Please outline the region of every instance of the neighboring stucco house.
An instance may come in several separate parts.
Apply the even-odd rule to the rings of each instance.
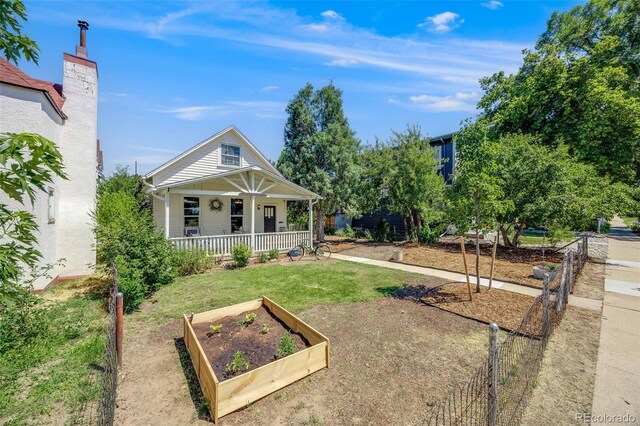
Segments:
[[[96,63],[88,59],[85,42],[86,23],[81,23],[81,45],[76,47],[75,55],[63,53],[63,82],[59,84],[32,78],[4,59],[0,57],[0,133],[37,133],[55,142],[61,152],[68,180],[56,179],[47,188],[46,192],[39,191],[32,207],[27,198],[24,206],[8,198],[6,194],[0,193],[0,203],[8,205],[13,209],[26,209],[32,211],[39,227],[37,238],[39,248],[43,257],[41,264],[54,264],[60,259],[66,259],[63,266],[56,267],[50,272],[51,278],[44,277],[35,282],[34,289],[41,289],[60,278],[85,275],[91,273],[91,265],[95,264],[94,238],[91,215],[95,205],[96,183],[98,172],[98,160],[103,161],[97,142],[97,121],[98,75]]]
[[[252,248],[254,252],[276,249],[287,250],[304,240],[310,243],[311,235],[309,231],[290,231],[287,222],[287,201],[307,201],[312,224],[312,206],[320,196],[287,180],[277,170],[235,126],[230,126],[207,139],[145,175],[146,192],[152,195],[154,220],[158,227],[176,246],[184,248],[199,247],[212,254],[228,255],[235,245],[242,243]]]
[[[349,219],[344,217],[344,215],[336,215],[335,224],[335,229],[343,229],[348,222],[354,228],[374,229],[380,219],[385,219],[390,225],[391,233],[403,235],[406,233],[404,218],[400,215],[396,214],[391,214],[385,207],[379,211],[367,213],[361,217],[356,219]],[[455,132],[434,137],[430,137],[430,146],[436,150],[437,157],[442,161],[442,165],[438,172],[444,177],[446,186],[452,185],[455,166],[455,142],[453,138],[457,132]]]

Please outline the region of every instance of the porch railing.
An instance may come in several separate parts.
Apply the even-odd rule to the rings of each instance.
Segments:
[[[233,234],[229,235],[223,235],[191,237],[170,238],[170,241],[179,249],[187,250],[200,249],[204,250],[211,255],[226,256],[230,255],[235,246],[241,244],[251,247],[251,234]],[[308,242],[309,238],[309,231],[296,231],[292,232],[266,233],[255,234],[255,247],[253,247],[253,252],[268,251],[273,249],[284,250],[288,250],[303,241]]]
[[[261,251],[268,251],[273,249],[284,250],[290,249],[302,242],[309,243],[309,231],[290,231],[288,232],[255,234],[255,247],[254,251],[260,252]]]

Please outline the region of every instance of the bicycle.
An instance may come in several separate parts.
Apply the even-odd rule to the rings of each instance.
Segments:
[[[292,261],[300,260],[305,254],[312,254],[318,259],[328,259],[331,255],[331,250],[329,244],[325,243],[319,243],[311,247],[305,242],[301,242],[296,246],[290,250],[289,249],[288,255]]]

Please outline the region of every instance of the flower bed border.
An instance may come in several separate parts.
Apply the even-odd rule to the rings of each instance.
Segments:
[[[183,315],[184,340],[204,395],[207,399],[214,424],[222,417],[262,398],[329,365],[329,339],[268,298],[263,296],[259,299],[187,316]],[[311,346],[293,354],[237,376],[220,382],[214,372],[191,325],[193,323],[211,322],[223,317],[238,315],[248,311],[257,309],[264,305],[268,310],[294,332],[302,335]]]

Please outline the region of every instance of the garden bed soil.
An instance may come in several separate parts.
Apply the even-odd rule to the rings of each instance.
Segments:
[[[544,260],[540,250],[524,248],[511,249],[498,246],[494,271],[494,279],[519,283],[538,288],[542,288],[544,281],[533,278],[532,268],[536,265],[545,265],[551,263],[561,264],[563,256],[561,253],[553,253],[550,249],[546,251]],[[441,243],[437,245],[428,245],[406,244],[403,251],[404,263],[464,273],[464,266],[459,242],[457,243]],[[492,248],[491,244],[481,245],[480,268],[480,276],[488,278],[490,273]],[[470,275],[475,275],[475,246],[466,246],[466,257]]]
[[[255,369],[276,360],[276,354],[282,337],[291,330],[279,320],[263,305],[259,308],[236,316],[225,317],[214,322],[196,323],[191,325],[216,375],[221,381]],[[226,367],[233,359],[234,354],[238,351],[242,352],[250,365],[248,369],[243,369],[235,374],[226,372]],[[296,352],[311,346],[300,334],[290,333],[297,348]],[[240,323],[249,312],[257,314],[255,320],[247,326],[241,327]],[[224,325],[218,334],[213,334],[210,325]],[[262,333],[264,323],[268,326],[268,333]]]
[[[408,286],[395,293],[394,297],[402,299],[406,298],[415,300],[459,315],[486,323],[496,322],[503,329],[511,330],[516,329],[534,301],[533,297],[496,289],[489,290],[485,287],[481,287],[481,293],[475,293],[475,286],[472,284],[472,301],[469,301],[468,291],[466,283],[449,283],[442,286],[431,288],[423,286]]]

